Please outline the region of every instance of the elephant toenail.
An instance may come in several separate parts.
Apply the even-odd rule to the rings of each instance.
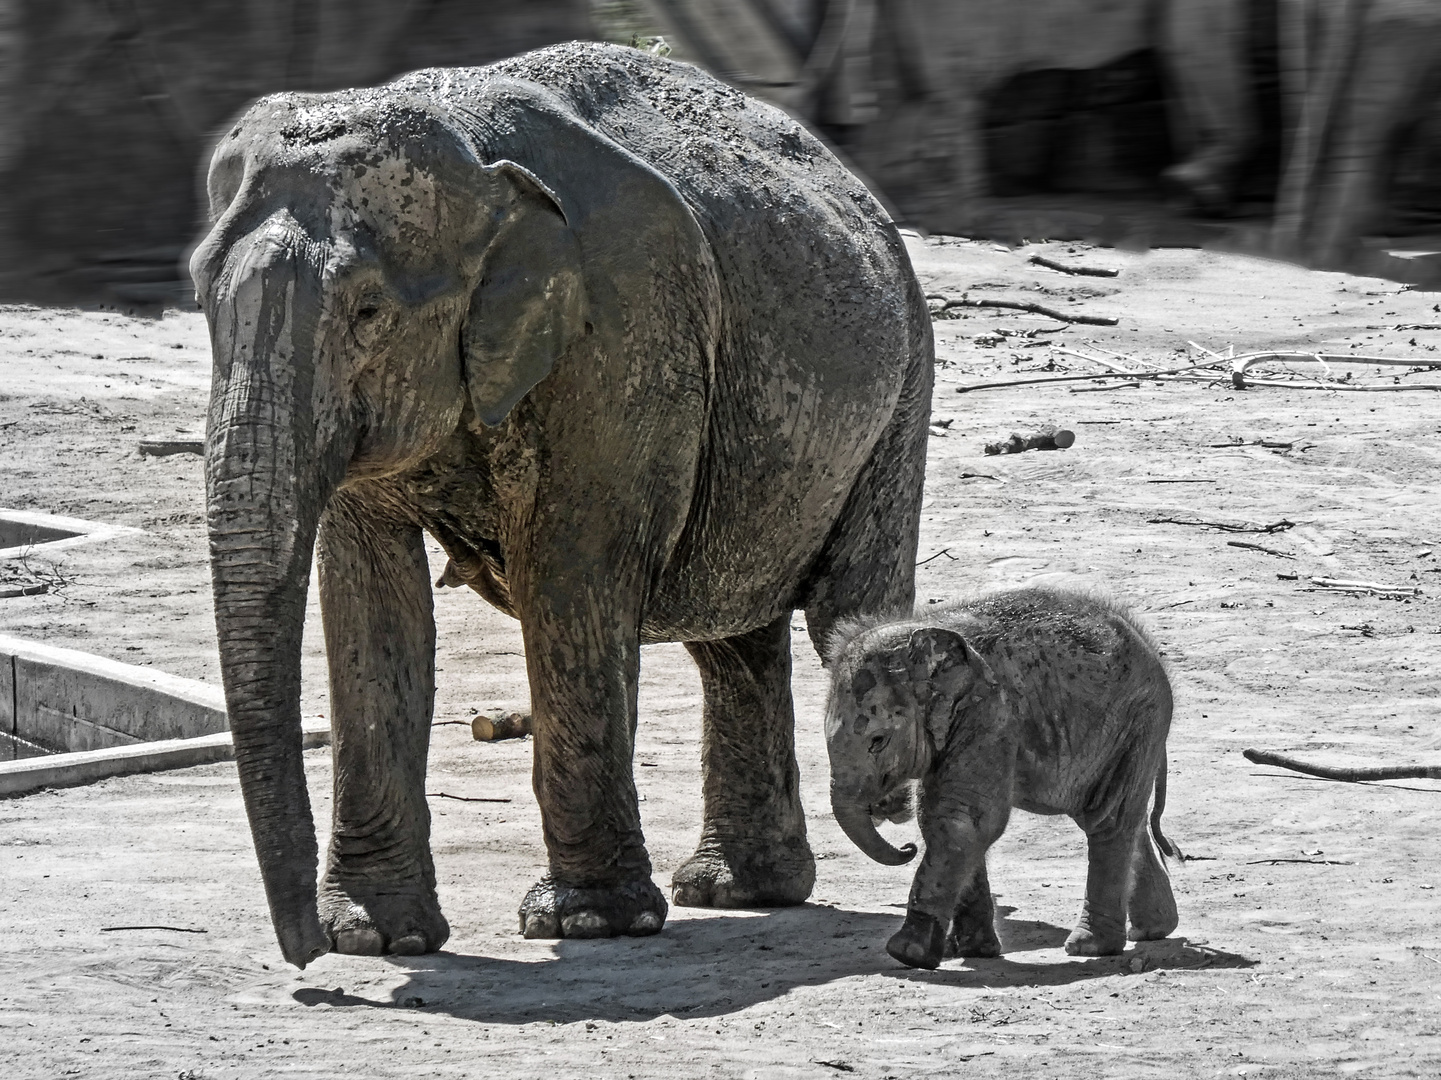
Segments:
[[[565,938],[594,938],[611,936],[612,930],[607,920],[595,911],[582,911],[565,917],[561,923]]]
[[[553,913],[538,913],[526,915],[523,920],[522,931],[523,936],[528,939],[554,939],[562,937],[559,921]]]
[[[657,933],[662,927],[663,921],[657,913],[647,911],[639,914],[628,928],[627,933],[633,935],[645,935]]]
[[[368,928],[342,930],[336,936],[336,950],[342,954],[379,956],[384,952],[384,939],[378,931]]]
[[[390,944],[389,952],[394,955],[403,955],[410,956],[423,954],[429,951],[425,938],[418,934],[409,934],[395,940]]]

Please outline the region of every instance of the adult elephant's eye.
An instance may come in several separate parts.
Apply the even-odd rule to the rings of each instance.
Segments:
[[[379,314],[379,305],[368,304],[360,307],[356,312],[357,318],[363,321],[372,319]]]
[[[876,735],[871,741],[869,747],[869,753],[873,755],[877,754],[889,743],[890,735]]]

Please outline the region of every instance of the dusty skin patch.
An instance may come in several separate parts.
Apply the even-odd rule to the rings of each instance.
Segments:
[[[918,583],[919,601],[950,598],[973,586],[1048,579],[1104,587],[1141,615],[1165,651],[1177,693],[1166,831],[1196,860],[1173,874],[1182,925],[1170,940],[1130,946],[1121,958],[1069,959],[1059,948],[1078,909],[1085,859],[1074,825],[1018,814],[992,857],[1006,955],[917,973],[891,962],[882,946],[901,920],[911,871],[871,864],[848,844],[827,814],[822,672],[803,636],[795,636],[801,784],[820,867],[812,904],[771,913],[674,910],[663,934],[643,940],[526,942],[515,933],[515,908],[544,862],[525,742],[473,743],[465,724],[436,727],[428,791],[512,798],[511,804],[431,799],[441,899],[455,932],[443,955],[415,958],[326,957],[299,974],[279,961],[230,764],[127,779],[0,803],[0,1073],[7,1077],[508,1076],[909,1077],[957,1073],[979,1076],[1432,1076],[1440,1072],[1441,874],[1431,862],[1441,824],[1441,785],[1426,780],[1355,786],[1288,776],[1244,762],[1242,747],[1434,761],[1438,750],[1437,658],[1441,632],[1437,394],[1326,393],[1183,384],[1071,394],[1067,385],[958,395],[955,387],[1046,366],[1048,349],[973,345],[980,333],[1053,324],[1030,316],[981,311],[937,325],[941,362],[934,412],[954,422],[932,441],[921,547]],[[137,440],[202,430],[209,354],[199,315],[138,322],[112,313],[0,308],[0,504],[135,525],[147,533],[58,559],[67,584],[44,595],[0,601],[0,630],[216,681],[198,457],[140,458]],[[928,293],[992,283],[983,293],[1121,317],[1119,326],[1074,328],[1058,335],[1158,362],[1191,339],[1212,347],[1319,346],[1435,358],[1441,332],[1367,329],[1439,321],[1434,293],[1192,250],[1136,255],[1057,244],[1011,253],[986,244],[929,241],[911,246]],[[699,830],[699,685],[683,648],[645,649],[636,775],[659,884],[691,852]],[[515,624],[454,589],[436,594],[441,639],[438,722],[525,700],[523,660]],[[987,459],[981,445],[1052,421],[1078,433],[1071,450]],[[1257,541],[1294,559],[1226,545],[1232,534],[1147,521],[1162,517],[1298,524]],[[1302,592],[1308,574],[1421,586],[1412,602]],[[1123,269],[1106,290],[1024,263],[1030,251]],[[305,669],[307,714],[326,711],[318,621],[312,608]],[[328,755],[307,755],[319,818],[328,819]],[[157,924],[207,933],[102,928]],[[900,843],[914,826],[886,827]]]

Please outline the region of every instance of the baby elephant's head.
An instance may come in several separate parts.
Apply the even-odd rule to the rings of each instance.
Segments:
[[[923,776],[935,755],[943,749],[959,706],[989,697],[996,683],[990,668],[960,634],[947,629],[899,623],[870,628],[844,644],[832,658],[832,682],[826,722],[826,735],[832,772],[831,797],[834,815],[845,832],[867,855],[891,866],[909,861],[917,851],[913,844],[897,850],[875,830],[878,819],[902,819],[908,806],[909,782]]]

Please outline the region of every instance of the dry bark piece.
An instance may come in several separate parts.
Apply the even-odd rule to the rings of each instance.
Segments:
[[[1441,779],[1441,766],[1332,767],[1308,763],[1274,752],[1249,748],[1242,751],[1247,760],[1257,764],[1276,766],[1322,778],[1350,782],[1403,779]]]
[[[477,716],[471,722],[473,738],[477,741],[495,741],[505,739],[519,738],[532,734],[532,719],[530,713],[513,712],[500,717]]]
[[[203,440],[195,439],[174,439],[170,440],[156,439],[140,439],[138,448],[141,455],[156,456],[167,456],[184,453],[203,455],[204,451],[204,445]]]
[[[1008,440],[985,444],[984,450],[987,455],[1019,453],[1029,450],[1055,450],[1068,448],[1075,443],[1075,435],[1071,430],[1048,425],[1030,434],[1012,433]]]

